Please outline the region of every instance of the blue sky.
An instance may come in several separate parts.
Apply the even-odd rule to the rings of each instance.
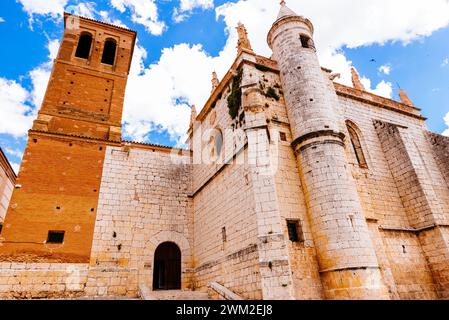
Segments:
[[[26,141],[26,134],[41,102],[63,27],[61,16],[64,9],[97,19],[126,26],[138,31],[138,40],[127,90],[124,113],[124,139],[172,145],[182,142],[189,122],[190,106],[194,103],[200,110],[210,93],[210,74],[215,69],[220,77],[227,71],[236,55],[236,33],[234,28],[240,20],[246,25],[255,51],[270,57],[270,51],[266,44],[266,33],[276,17],[279,5],[277,0],[112,0],[93,1],[73,0],[2,0],[0,10],[0,33],[3,45],[0,54],[0,144],[15,168],[19,166]],[[349,84],[350,66],[356,66],[367,89],[378,94],[397,99],[398,86],[404,88],[416,105],[422,108],[430,130],[442,133],[449,127],[449,0],[393,0],[290,0],[286,3],[298,13],[309,17],[315,25],[315,38],[322,65],[342,74],[342,83]]]

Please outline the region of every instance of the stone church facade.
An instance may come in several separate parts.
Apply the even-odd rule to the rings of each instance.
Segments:
[[[449,296],[449,139],[427,131],[424,118],[402,90],[399,102],[367,93],[353,69],[353,88],[333,82],[339,76],[320,66],[313,41],[313,25],[309,20],[293,12],[282,2],[280,12],[267,37],[274,56],[268,59],[253,52],[244,25],[238,25],[239,40],[237,58],[221,82],[213,75],[211,97],[198,115],[193,106],[186,150],[120,140],[123,102],[136,35],[133,31],[66,14],[64,34],[42,106],[31,130],[22,164],[0,237],[0,298],[97,296],[135,296],[167,289],[209,292],[211,298],[276,299],[443,299]]]

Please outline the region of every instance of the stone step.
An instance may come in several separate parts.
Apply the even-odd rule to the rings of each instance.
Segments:
[[[159,291],[153,291],[152,294],[157,300],[210,300],[209,296],[207,292],[196,291],[182,290],[161,290]]]

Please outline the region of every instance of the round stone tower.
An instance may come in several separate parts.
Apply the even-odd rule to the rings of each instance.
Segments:
[[[273,58],[278,61],[288,115],[294,140],[292,144],[296,154],[306,199],[311,227],[316,248],[325,295],[329,299],[388,299],[388,292],[383,282],[376,256],[355,184],[347,166],[345,150],[345,135],[340,129],[340,124],[344,122],[337,113],[338,100],[334,87],[325,72],[321,70],[313,40],[314,27],[309,20],[296,14],[282,1],[279,15],[268,35],[268,43],[273,51]]]

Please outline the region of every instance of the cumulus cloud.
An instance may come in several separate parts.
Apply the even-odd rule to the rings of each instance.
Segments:
[[[12,149],[8,147],[5,147],[4,150],[6,153],[10,155],[18,158],[22,158],[23,154],[24,153],[20,150],[16,149]]]
[[[389,75],[391,72],[391,67],[388,63],[387,65],[383,65],[378,69],[379,71],[380,72],[386,75]]]
[[[48,58],[49,60],[29,72],[29,76],[32,84],[32,90],[29,91],[16,81],[0,78],[0,133],[9,134],[15,137],[20,137],[26,135],[27,130],[31,128],[33,121],[42,102],[50,75],[53,59],[57,56],[57,52],[59,47],[59,40],[49,40],[47,47],[49,53]]]
[[[449,58],[445,58],[442,63],[441,66],[444,67],[448,66],[449,64]]]
[[[214,7],[214,1],[212,0],[181,0],[179,8],[175,8],[173,14],[173,19],[177,22],[181,22],[188,18],[193,10],[197,8],[204,9],[202,10],[209,9],[210,9]]]
[[[40,65],[31,71],[30,71],[29,75],[31,79],[33,88],[31,92],[30,97],[32,103],[35,107],[40,108],[46,91],[47,85],[49,80],[54,59],[56,58],[60,44],[59,40],[49,40],[47,47],[49,53],[48,57],[48,61]]]
[[[32,122],[34,118],[33,109],[28,103],[30,96],[29,92],[19,84],[17,82],[3,78],[0,78],[0,133],[5,134],[9,134],[15,137],[23,136],[31,126]]]
[[[253,48],[258,53],[269,57],[272,53],[266,42],[266,36],[278,13],[279,5],[277,1],[267,0],[239,0],[216,8],[216,19],[223,19],[226,25],[227,42],[218,56],[211,56],[199,45],[180,44],[163,50],[159,61],[145,69],[142,61],[133,61],[138,72],[130,75],[125,103],[124,117],[125,121],[124,131],[129,137],[139,140],[145,139],[149,130],[166,130],[175,141],[181,141],[189,123],[190,105],[195,104],[200,111],[210,93],[211,72],[215,69],[220,77],[224,75],[236,56],[237,37],[235,27],[240,20],[246,25]],[[425,2],[418,0],[380,0],[373,2],[354,0],[300,0],[288,2],[289,7],[298,13],[311,19],[315,26],[315,39],[321,64],[342,75],[341,82],[350,86],[352,62],[348,60],[341,49],[345,47],[354,48],[375,44],[383,44],[389,41],[399,41],[405,44],[428,35],[449,23],[449,2],[445,0],[436,0]],[[392,97],[393,89],[391,83],[383,81],[372,88],[370,79],[364,79],[367,90],[385,97]],[[118,10],[125,11],[124,0],[111,0]],[[193,4],[198,1],[185,1]]]
[[[14,162],[10,162],[12,168],[16,174],[17,175],[19,171],[20,168],[20,164]]]
[[[49,15],[53,17],[61,16],[64,10],[64,8],[67,4],[69,0],[54,0],[50,1],[46,0],[18,0],[22,5],[24,10],[28,15],[32,16],[36,14],[39,15]]]
[[[4,18],[0,17],[0,23],[1,23],[5,22]]]
[[[101,19],[100,20],[107,23],[117,26],[129,29],[130,28],[119,19],[111,17],[111,16],[110,12],[106,11],[99,11],[98,14],[99,15]]]
[[[154,0],[110,0],[111,5],[117,10],[123,13],[128,9],[131,11],[131,20],[135,23],[143,25],[148,32],[154,35],[161,35],[167,27],[164,22],[159,20],[158,9]]]
[[[79,3],[76,5],[70,5],[65,8],[65,11],[72,14],[80,16],[89,18],[94,19],[97,14],[98,14],[96,10],[96,4],[93,2],[81,2],[83,3]]]
[[[449,111],[444,118],[445,123],[448,128],[442,133],[444,135],[449,137]]]
[[[207,97],[211,90],[210,77],[196,76],[200,74],[208,74],[213,68],[217,59],[206,54],[201,45],[178,44],[172,48],[164,49],[158,63],[145,68],[142,62],[146,54],[145,50],[138,45],[136,48],[132,67],[128,82],[124,112],[124,131],[125,135],[140,141],[145,140],[149,131],[166,131],[175,142],[184,141],[190,115],[190,103],[199,105],[204,102],[204,97]]]
[[[360,79],[362,80],[361,81],[367,91],[377,95],[391,99],[392,97],[393,91],[393,87],[392,83],[388,82],[385,82],[383,79],[380,83],[379,82],[375,88],[372,88],[371,80],[365,77],[364,77]]]

